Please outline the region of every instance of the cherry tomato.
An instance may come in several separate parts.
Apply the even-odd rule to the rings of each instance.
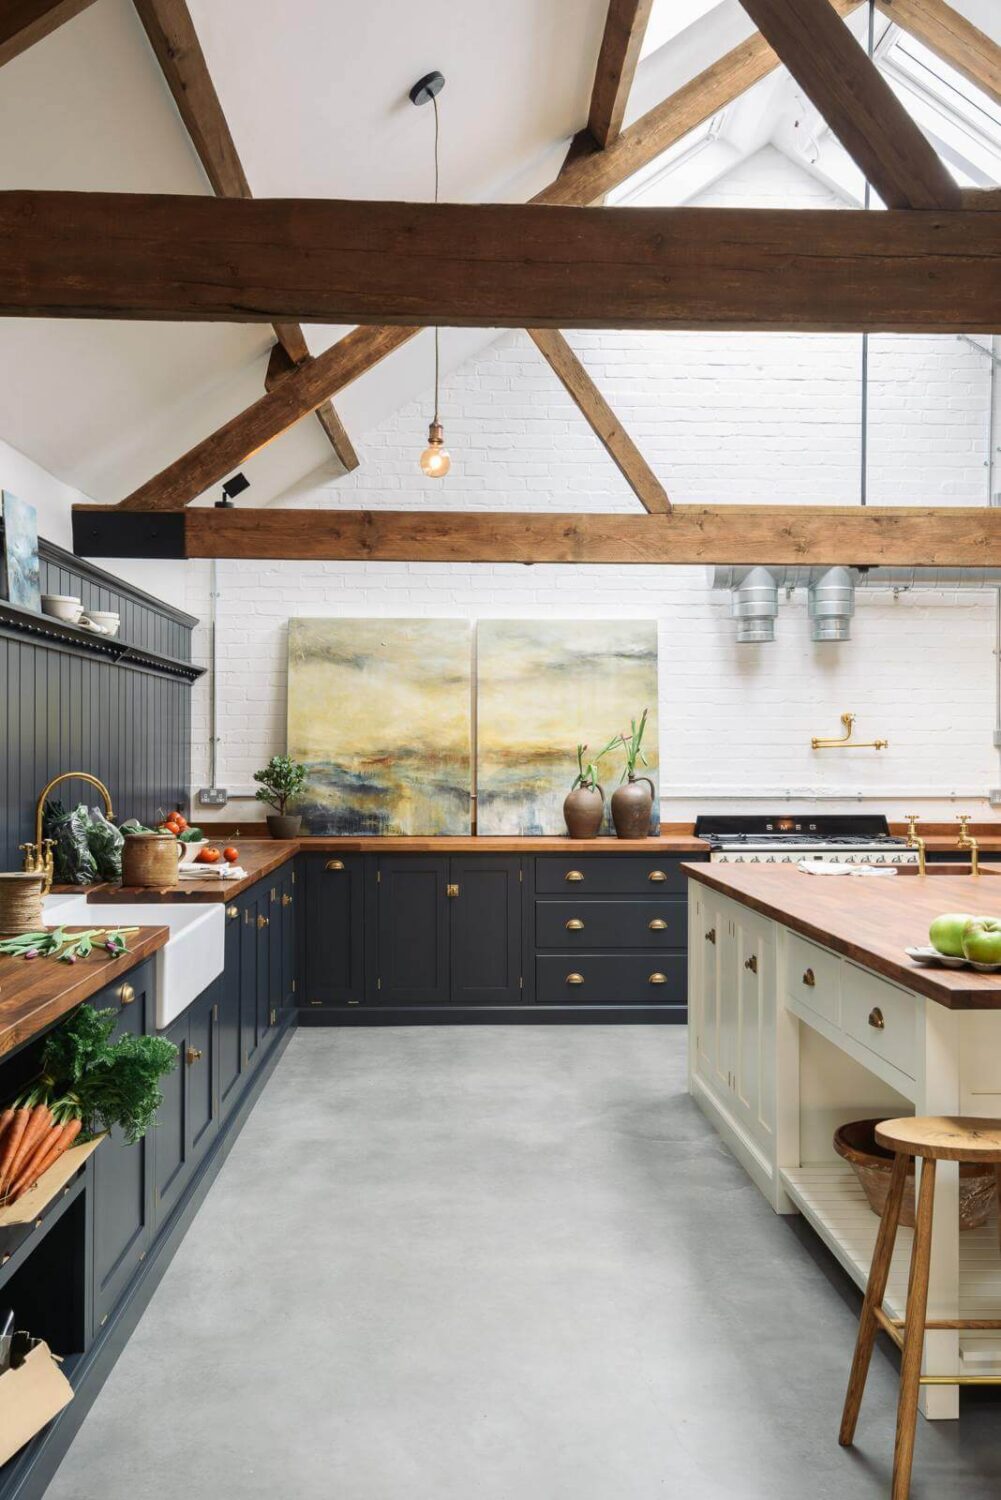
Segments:
[[[227,846],[223,851],[223,856],[225,860],[232,863],[237,861],[239,857],[239,850],[234,846]]]
[[[212,846],[205,846],[195,857],[195,862],[199,862],[209,864],[215,864],[222,858],[219,850]]]
[[[182,833],[189,825],[185,817],[179,812],[173,812],[167,822],[176,823]]]

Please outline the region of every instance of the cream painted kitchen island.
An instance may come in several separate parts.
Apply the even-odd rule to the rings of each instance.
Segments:
[[[832,1150],[835,1127],[850,1120],[915,1114],[1001,1116],[1001,976],[913,966],[903,949],[926,943],[929,922],[946,910],[1001,916],[1001,865],[977,877],[937,871],[874,878],[810,876],[791,865],[689,864],[689,1089],[777,1213],[801,1212],[860,1287],[867,1277],[878,1225],[850,1168]],[[938,1175],[928,1319],[1001,1318],[1001,1248],[996,1213],[982,1229],[958,1232],[958,1167],[942,1163]],[[995,1331],[933,1331],[926,1336],[924,1373],[959,1376],[968,1382],[1001,1375],[1001,1336]],[[900,1229],[886,1301],[891,1315],[903,1317],[912,1231]],[[921,1409],[932,1419],[959,1415],[957,1386],[926,1386]]]

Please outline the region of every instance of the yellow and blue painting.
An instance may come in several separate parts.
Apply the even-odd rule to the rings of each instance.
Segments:
[[[562,805],[576,771],[575,745],[586,744],[594,755],[618,733],[629,734],[630,720],[649,710],[643,746],[649,765],[637,768],[658,786],[658,669],[656,620],[486,620],[477,628],[477,789],[478,833],[485,835],[559,835],[565,832]],[[622,750],[610,752],[599,767],[606,796],[606,832],[612,832],[607,801],[622,775]],[[655,797],[652,826],[657,827],[660,811]]]
[[[328,835],[441,835],[471,832],[471,628],[468,621],[423,619],[295,619],[289,621],[288,754],[307,765],[308,781],[297,807],[310,833]]]
[[[0,593],[12,604],[37,612],[40,608],[39,563],[36,508],[9,492],[2,491],[3,538],[2,575],[0,579]]]

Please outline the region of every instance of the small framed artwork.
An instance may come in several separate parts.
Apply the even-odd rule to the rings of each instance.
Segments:
[[[0,571],[0,595],[16,606],[38,612],[40,608],[40,592],[37,517],[36,509],[9,492],[2,491],[3,546],[2,567]]]

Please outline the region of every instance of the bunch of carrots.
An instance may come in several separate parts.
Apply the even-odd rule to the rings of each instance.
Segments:
[[[50,1105],[41,1099],[34,1099],[38,1089],[29,1092],[0,1113],[0,1206],[12,1204],[37,1181],[76,1139],[82,1129],[82,1120],[68,1100],[59,1100]]]

